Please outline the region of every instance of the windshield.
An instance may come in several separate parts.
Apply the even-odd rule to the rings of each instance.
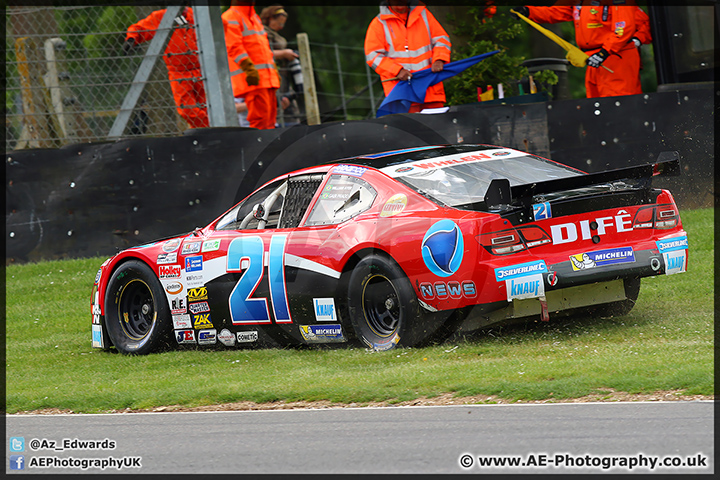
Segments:
[[[522,152],[508,149],[498,148],[472,151],[427,159],[411,161],[386,167],[381,169],[386,174],[406,184],[423,195],[449,206],[458,206],[482,202],[491,180],[498,178],[507,178],[512,186],[581,175],[580,171]]]

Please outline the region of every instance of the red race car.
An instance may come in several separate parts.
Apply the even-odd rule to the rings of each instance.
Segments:
[[[379,350],[423,345],[510,319],[532,317],[548,320],[559,314],[621,315],[629,312],[638,296],[641,277],[686,272],[688,241],[670,191],[651,187],[652,176],[680,174],[677,153],[662,153],[654,164],[589,174],[525,152],[490,145],[450,145],[419,147],[357,157],[293,172],[268,182],[210,224],[183,235],[124,250],[103,263],[95,279],[92,296],[92,346],[140,355],[179,345],[222,348],[337,343],[346,342]]]

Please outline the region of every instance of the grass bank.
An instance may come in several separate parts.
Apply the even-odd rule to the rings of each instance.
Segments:
[[[47,409],[57,409],[88,413],[178,405],[188,407],[246,401],[261,402],[329,401],[335,403],[399,402],[451,393],[458,396],[489,395],[507,402],[580,397],[610,391],[641,393],[678,390],[688,395],[714,395],[714,244],[713,209],[702,209],[680,212],[691,243],[688,273],[643,279],[637,306],[629,315],[611,319],[565,319],[492,330],[464,340],[426,348],[373,352],[363,349],[190,350],[135,357],[93,350],[90,346],[90,288],[102,258],[72,260],[8,266],[6,272],[6,413]]]

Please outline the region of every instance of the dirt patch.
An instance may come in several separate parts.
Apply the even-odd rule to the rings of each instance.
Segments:
[[[451,393],[443,394],[432,398],[422,397],[409,401],[395,402],[391,401],[354,403],[346,404],[327,401],[311,401],[258,403],[247,401],[204,406],[190,407],[175,405],[163,406],[146,409],[124,409],[107,411],[102,413],[135,413],[158,412],[202,412],[225,411],[313,409],[383,407],[418,406],[470,405],[489,404],[533,404],[566,403],[613,402],[630,402],[649,401],[653,402],[714,400],[714,395],[685,395],[682,390],[668,391],[660,391],[649,394],[632,394],[606,389],[603,393],[593,394],[577,398],[551,399],[527,401],[520,400],[512,401],[494,396],[483,395],[458,397]],[[45,415],[77,413],[71,410],[53,409],[41,409],[42,410],[16,412],[18,414]]]

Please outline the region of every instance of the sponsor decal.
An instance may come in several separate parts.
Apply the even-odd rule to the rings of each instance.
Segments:
[[[219,250],[221,242],[222,241],[218,239],[216,240],[208,240],[203,242],[202,245],[201,252],[210,252]]]
[[[363,167],[351,165],[337,165],[333,170],[332,174],[341,174],[353,176],[360,177],[364,174],[367,169]]]
[[[173,264],[177,262],[177,252],[175,251],[176,252],[167,253],[163,253],[158,255],[156,263],[159,265],[163,264]]]
[[[403,166],[405,167],[400,167],[395,170],[396,173],[406,173],[411,171],[415,168],[411,166]]]
[[[188,274],[190,275],[186,275],[185,280],[188,287],[188,288],[195,287],[199,287],[203,285],[205,283],[203,274]]]
[[[199,253],[200,253],[201,247],[201,242],[188,242],[184,244],[183,245],[181,253],[183,255],[185,255]]]
[[[174,329],[178,330],[179,329],[192,329],[192,323],[191,318],[189,314],[181,314],[179,315],[173,315],[172,317],[173,321]]]
[[[666,275],[686,272],[687,252],[689,246],[687,236],[681,236],[667,239],[655,241],[659,251],[663,256],[665,264],[665,271]]]
[[[166,292],[174,295],[178,294],[182,292],[184,288],[183,284],[179,282],[169,282],[165,287]]]
[[[179,344],[196,344],[195,335],[195,330],[178,330],[174,333],[176,333],[176,339]]]
[[[535,221],[552,218],[552,214],[550,202],[543,202],[545,203],[533,204],[533,215]]]
[[[215,344],[217,339],[216,329],[209,329],[207,330],[200,330],[198,333],[198,344],[203,345],[211,344]]]
[[[570,255],[570,260],[574,271],[584,270],[586,269],[624,263],[630,263],[635,262],[634,253],[631,246],[616,248]]]
[[[203,268],[203,256],[191,256],[190,257],[186,257],[185,262],[185,268],[186,272],[201,271]]]
[[[211,320],[210,313],[202,313],[200,314],[192,314],[193,324],[193,328],[198,329],[205,329],[214,327]]]
[[[547,272],[547,268],[544,261],[540,260],[540,261],[531,262],[505,267],[496,268],[495,270],[496,282],[505,281],[509,279],[530,275]]]
[[[173,240],[168,240],[163,246],[163,251],[169,253],[175,251],[179,247],[181,240],[179,239],[171,239]]]
[[[499,151],[491,153],[493,154],[491,155],[495,156],[505,156],[510,155],[510,152],[506,151]]]
[[[463,259],[464,243],[462,234],[459,227],[451,220],[445,219],[437,222],[429,228],[424,237],[421,246],[422,257],[426,265],[433,274],[442,277],[447,277],[455,273],[459,269]]]
[[[161,265],[158,267],[159,271],[159,278],[163,279],[164,278],[180,278],[181,269],[180,265]]]
[[[380,215],[382,217],[390,217],[398,214],[404,211],[407,204],[407,196],[404,194],[396,194],[391,197],[385,204],[382,209]]]
[[[92,324],[92,347],[97,348],[104,348],[102,330],[102,326],[97,324]]]
[[[468,298],[475,298],[477,295],[477,291],[476,286],[473,281],[465,281],[461,283],[456,281],[446,282],[423,283],[419,285],[421,296],[426,299],[431,299],[435,298],[439,299],[450,298],[458,299],[463,297]]]
[[[205,312],[209,312],[210,310],[208,302],[204,301],[203,302],[191,303],[187,306],[192,314],[197,314]]]
[[[237,343],[249,343],[258,341],[259,336],[257,331],[246,331],[242,332],[237,332]]]
[[[686,271],[686,250],[676,250],[663,253],[663,257],[665,262],[665,271],[666,275],[681,273]]]
[[[666,253],[666,252],[679,250],[688,249],[688,240],[687,236],[682,236],[669,239],[655,241],[660,253]]]
[[[230,347],[235,345],[235,335],[227,329],[223,329],[218,335],[217,337],[219,341],[225,345]]]
[[[208,300],[207,293],[207,287],[201,287],[199,288],[192,288],[188,289],[188,302],[194,302],[202,300]]]
[[[185,297],[175,297],[171,299],[171,315],[178,315],[182,314],[187,313],[187,306]]]
[[[583,220],[576,223],[566,223],[551,226],[551,234],[554,245],[569,243],[579,240],[588,240],[592,238],[593,234],[590,227],[591,220]],[[593,221],[597,224],[596,235],[605,235],[610,230],[614,230],[617,232],[627,232],[633,230],[631,215],[624,210],[620,210],[615,216],[599,217]]]
[[[332,298],[313,298],[316,320],[320,322],[327,321],[338,321],[335,308],[334,299]]]
[[[541,274],[534,274],[510,279],[506,281],[507,296],[507,300],[510,301],[513,299],[523,299],[541,297],[545,295],[543,278]]]
[[[341,325],[336,324],[334,325],[300,325],[300,331],[304,339],[309,342],[322,342],[345,341],[342,331]]]
[[[99,295],[99,291],[95,291],[91,308],[92,320],[92,324],[100,324],[101,309],[100,304]]]
[[[102,269],[99,269],[97,273],[96,274],[95,281],[94,279],[94,284],[98,284],[102,275]]]

